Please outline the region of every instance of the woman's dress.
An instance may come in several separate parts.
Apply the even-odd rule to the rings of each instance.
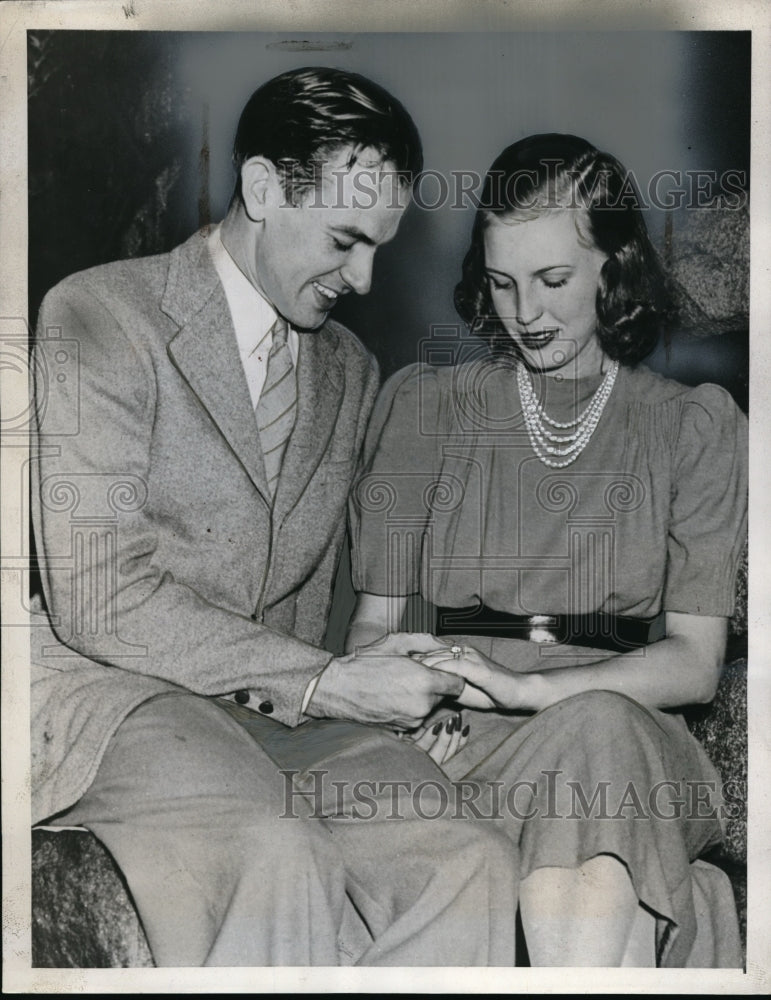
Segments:
[[[382,390],[369,430],[365,471],[353,500],[353,572],[355,589],[381,595],[419,595],[408,631],[431,631],[430,606],[465,608],[479,605],[516,615],[605,614],[647,619],[667,611],[723,617],[732,615],[736,574],[746,531],[747,454],[746,419],[726,392],[713,384],[689,388],[639,367],[621,369],[601,419],[586,449],[567,468],[546,467],[533,452],[522,417],[514,367],[510,361],[487,359],[458,367],[413,366],[395,375]],[[466,747],[443,766],[449,777],[479,792],[472,806],[484,815],[499,817],[520,849],[522,878],[542,866],[575,867],[597,854],[613,854],[625,863],[641,903],[657,916],[657,957],[660,965],[739,966],[742,961],[730,882],[717,868],[695,859],[721,840],[719,776],[677,713],[645,708],[625,695],[594,691],[568,698],[536,714],[470,712],[471,736]],[[605,649],[458,633],[457,638],[513,670],[540,670],[591,663],[616,654]],[[600,376],[574,381],[534,376],[534,386],[548,416],[564,423],[581,413],[598,387]],[[645,650],[628,653],[645,670]]]

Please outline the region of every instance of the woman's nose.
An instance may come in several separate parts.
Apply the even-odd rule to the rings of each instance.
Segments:
[[[541,316],[543,310],[536,294],[531,291],[527,292],[523,291],[516,296],[516,319],[518,324],[523,327],[528,327]]]

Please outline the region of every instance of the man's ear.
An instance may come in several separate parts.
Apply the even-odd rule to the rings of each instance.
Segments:
[[[246,213],[250,220],[256,222],[264,221],[267,208],[275,195],[274,188],[279,183],[273,164],[265,158],[260,156],[254,156],[245,161],[241,168],[241,185],[242,199]]]

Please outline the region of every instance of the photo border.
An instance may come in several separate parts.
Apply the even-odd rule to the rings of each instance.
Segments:
[[[412,32],[680,30],[752,30],[751,362],[750,383],[751,474],[750,503],[749,689],[750,801],[747,970],[719,970],[338,968],[57,970],[30,968],[29,705],[29,651],[24,628],[3,628],[2,641],[3,990],[10,993],[238,992],[436,992],[764,994],[771,989],[769,830],[771,826],[771,751],[767,734],[771,708],[771,673],[768,653],[771,576],[765,568],[771,548],[771,478],[765,453],[771,352],[767,330],[771,309],[770,253],[771,203],[770,92],[771,10],[763,0],[736,2],[724,7],[715,0],[617,2],[613,0],[368,0],[328,0],[323,4],[309,0],[261,0],[258,13],[249,0],[230,0],[221,4],[175,0],[43,0],[0,5],[0,122],[0,322],[9,323],[27,315],[26,30],[39,29],[336,32]],[[25,496],[17,488],[4,488],[0,498],[1,538],[20,537],[27,520]],[[23,571],[18,559],[2,557],[3,621],[20,621],[18,574]],[[23,440],[2,440],[0,484],[16,484],[29,454]],[[27,373],[2,366],[2,411],[14,413],[27,397]]]

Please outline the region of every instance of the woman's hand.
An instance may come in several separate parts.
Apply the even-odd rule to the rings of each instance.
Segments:
[[[409,739],[422,749],[438,764],[446,762],[466,746],[470,732],[470,724],[465,721],[461,712],[440,709],[426,720],[423,725],[405,735],[404,739]]]
[[[641,649],[586,662],[586,649],[579,661],[569,662],[570,647],[565,645],[566,665],[519,673],[505,669],[471,647],[446,646],[418,656],[425,666],[462,676],[466,683],[460,694],[453,694],[453,700],[467,706],[537,712],[567,698],[589,691],[601,690],[621,693],[648,707],[664,709],[709,702],[714,696],[724,655],[727,619],[667,611],[666,618],[666,637]],[[488,699],[486,705],[480,704],[479,697]]]
[[[463,677],[466,682],[464,689],[454,700],[466,707],[485,710],[502,708],[509,709],[528,709],[524,696],[524,686],[527,675],[517,674],[503,668],[474,648],[467,646],[448,645],[417,657],[424,665]]]

